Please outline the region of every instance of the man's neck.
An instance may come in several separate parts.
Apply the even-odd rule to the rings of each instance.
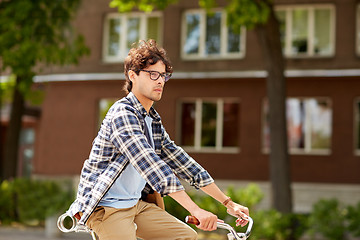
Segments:
[[[139,96],[135,93],[133,93],[138,100],[144,108],[145,109],[148,114],[150,110],[150,109],[152,106],[154,102],[154,101],[151,100],[142,96]]]

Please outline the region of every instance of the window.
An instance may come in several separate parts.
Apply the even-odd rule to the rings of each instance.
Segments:
[[[290,153],[330,154],[332,130],[332,109],[330,100],[326,98],[288,98],[286,102],[287,131],[288,133],[288,144]],[[263,144],[265,151],[269,151],[270,147],[270,134],[268,114],[269,114],[267,100],[264,103],[264,113],[263,140]]]
[[[357,14],[356,16],[357,20],[356,27],[357,25],[356,37],[356,41],[357,47],[356,45],[357,53],[360,57],[360,4],[358,4],[357,9]]]
[[[277,15],[280,22],[280,27],[283,49],[285,56],[290,57],[304,57],[327,56],[334,56],[335,22],[335,11],[333,5],[317,5],[315,6],[285,6],[276,8]]]
[[[101,126],[102,122],[111,106],[119,99],[111,98],[103,98],[105,99],[100,99],[98,107],[98,126],[97,130],[99,130],[100,126]]]
[[[360,155],[360,98],[357,98],[355,101],[355,115],[354,113],[355,119],[355,153],[356,155]]]
[[[30,177],[32,173],[33,167],[34,146],[35,138],[35,129],[31,127],[29,127],[21,129],[20,138],[18,165],[17,174],[19,176],[26,177]]]
[[[218,152],[232,152],[236,153],[238,149],[239,117],[239,103],[234,99],[189,99],[179,102],[180,123],[179,130],[180,133],[178,141],[187,151]]]
[[[245,28],[242,28],[237,32],[226,25],[226,12],[221,10],[215,10],[212,14],[207,14],[205,10],[188,10],[183,16],[183,29],[182,34],[183,38],[182,43],[182,57],[185,59],[209,59],[228,58],[239,58],[244,56],[245,48]]]
[[[121,14],[115,13],[107,15],[106,19],[105,19],[103,51],[104,61],[109,62],[116,62],[123,61],[127,55],[133,43],[142,40],[154,39],[161,45],[161,28],[162,30],[161,13],[156,13],[144,14],[137,13],[127,14]]]

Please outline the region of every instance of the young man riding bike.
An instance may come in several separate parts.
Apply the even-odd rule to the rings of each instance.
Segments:
[[[186,193],[178,177],[188,182],[196,188],[200,189],[227,207],[228,213],[236,217],[238,225],[246,226],[249,213],[247,208],[231,201],[217,186],[207,171],[170,139],[162,123],[159,115],[153,107],[153,103],[161,99],[165,83],[170,79],[173,69],[164,49],[157,46],[155,40],[141,41],[138,46],[131,49],[124,63],[125,83],[124,89],[128,95],[115,103],[109,110],[93,143],[89,158],[85,161],[81,174],[77,197],[75,201],[70,207],[69,212],[78,218],[80,224],[85,224],[95,232],[101,240],[115,240],[119,239],[134,240],[138,237],[144,239],[197,239],[197,233],[186,224],[172,216],[163,209],[154,204],[144,201],[147,195],[153,192],[170,196],[200,221],[198,228],[207,231],[215,230],[217,226],[217,216],[197,206]]]

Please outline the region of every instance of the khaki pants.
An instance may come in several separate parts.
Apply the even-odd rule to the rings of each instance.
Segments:
[[[154,204],[140,201],[133,207],[125,209],[118,209],[107,207],[97,207],[87,222],[87,226],[91,228],[98,236],[100,240],[136,240],[136,237],[146,240],[197,240],[197,233],[186,224],[172,216],[168,213]]]

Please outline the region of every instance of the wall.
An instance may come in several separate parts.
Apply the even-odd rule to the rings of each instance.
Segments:
[[[45,84],[46,92],[39,132],[37,138],[35,161],[35,173],[49,175],[67,175],[78,174],[90,151],[92,141],[96,134],[98,102],[100,98],[119,98],[123,96],[122,87],[122,81],[112,81],[64,82]],[[189,153],[197,160],[208,169],[215,178],[244,180],[265,181],[269,180],[268,169],[268,155],[263,153],[261,149],[262,103],[265,96],[265,80],[258,78],[253,79],[173,79],[168,82],[162,100],[156,104],[156,108],[161,115],[165,126],[172,139],[176,140],[176,104],[178,99],[182,97],[237,97],[240,101],[240,118],[239,122],[240,150],[239,154],[197,153]],[[331,154],[327,155],[291,155],[291,169],[293,182],[341,183],[360,184],[360,156],[354,156],[354,107],[354,98],[360,95],[360,82],[358,78],[334,78],[315,78],[309,79],[291,78],[287,79],[288,97],[327,97],[331,98],[333,110],[333,129]]]

